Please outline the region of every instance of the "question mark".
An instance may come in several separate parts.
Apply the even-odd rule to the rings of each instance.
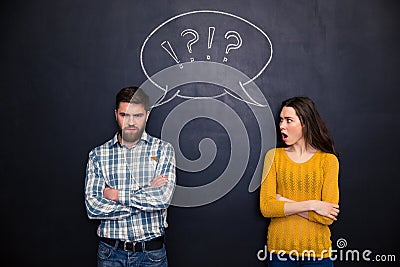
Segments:
[[[227,31],[225,35],[225,39],[228,39],[232,37],[236,39],[237,43],[236,44],[232,43],[228,44],[226,48],[225,54],[228,54],[230,50],[238,49],[241,47],[242,43],[242,39],[239,33],[235,31]],[[223,62],[227,62],[229,60],[225,57],[224,56]]]
[[[199,35],[196,30],[190,29],[185,29],[181,34],[182,37],[188,34],[194,35],[193,36],[193,38],[188,41],[187,46],[189,53],[192,53],[192,45],[196,43],[199,39]]]
[[[236,39],[237,43],[236,44],[232,43],[228,44],[225,51],[225,54],[228,54],[230,50],[237,49],[238,49],[241,47],[242,43],[242,39],[239,33],[235,31],[227,31],[225,35],[225,39],[228,39],[232,37]],[[227,62],[229,58],[225,57],[223,58],[223,62]]]

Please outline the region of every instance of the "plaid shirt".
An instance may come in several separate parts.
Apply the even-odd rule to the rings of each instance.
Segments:
[[[119,143],[117,136],[102,145],[95,148],[90,152],[86,170],[85,193],[85,202],[89,219],[101,219],[97,234],[101,237],[105,237],[127,241],[145,241],[163,235],[167,224],[166,220],[168,207],[175,187],[175,160],[173,147],[168,143],[157,138],[150,136],[145,131],[136,145],[130,149]],[[109,200],[103,197],[103,189],[109,187],[119,190],[119,202]],[[151,188],[150,184],[153,179],[160,174],[167,175],[169,182],[163,186],[158,188]]]

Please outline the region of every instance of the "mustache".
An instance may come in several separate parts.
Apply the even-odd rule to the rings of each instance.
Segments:
[[[138,127],[132,126],[126,126],[128,127],[124,127],[123,130],[128,129],[134,129],[138,130]]]
[[[123,129],[119,127],[118,128],[118,132],[121,136],[123,132],[123,131],[129,129],[134,129],[138,131],[139,131],[139,128],[137,127],[124,127]]]

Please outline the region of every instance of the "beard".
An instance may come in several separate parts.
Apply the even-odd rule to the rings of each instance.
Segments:
[[[118,131],[123,141],[130,143],[134,143],[138,141],[141,137],[144,131],[144,128],[139,128],[135,127],[136,131],[131,131],[127,130],[128,127],[124,128],[126,129],[121,129],[120,127]]]

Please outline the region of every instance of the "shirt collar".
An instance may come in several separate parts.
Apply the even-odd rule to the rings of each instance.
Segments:
[[[110,141],[111,141],[110,143],[110,147],[114,146],[118,144],[118,145],[122,145],[119,143],[118,136],[118,131],[114,136]],[[148,135],[146,131],[144,131],[139,141],[138,142],[138,143],[143,140],[146,144],[147,143],[150,141],[150,135]]]

